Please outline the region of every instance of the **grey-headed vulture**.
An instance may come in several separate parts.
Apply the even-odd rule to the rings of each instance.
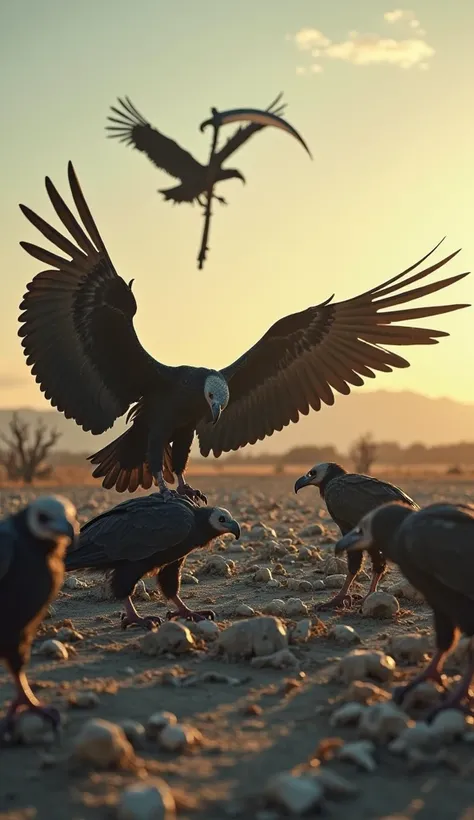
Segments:
[[[459,304],[407,308],[407,303],[448,287],[466,276],[466,272],[415,286],[455,257],[454,253],[420,271],[413,272],[427,257],[385,282],[345,301],[332,303],[332,297],[315,306],[278,320],[252,348],[222,370],[186,366],[170,367],[153,358],[140,344],[132,323],[137,307],[130,285],[116,271],[81,190],[72,163],[68,165],[68,178],[78,218],[72,212],[48,177],[45,187],[65,233],[61,233],[23,204],[22,212],[59,254],[25,241],[20,244],[28,253],[48,266],[32,279],[22,300],[19,333],[28,365],[46,398],[68,418],[72,418],[85,430],[97,435],[111,428],[117,418],[128,412],[132,424],[126,432],[91,457],[95,477],[103,477],[103,487],[133,492],[139,487],[150,488],[154,480],[166,497],[170,492],[165,483],[178,478],[178,492],[193,498],[202,495],[185,483],[184,474],[196,429],[202,456],[221,454],[261,440],[324,404],[333,405],[336,393],[349,394],[352,385],[361,385],[379,371],[386,372],[410,366],[406,359],[387,349],[384,345],[433,345],[447,332],[400,323],[442,314],[465,307]]]

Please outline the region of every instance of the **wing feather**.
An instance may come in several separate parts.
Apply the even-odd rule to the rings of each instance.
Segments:
[[[226,142],[222,147],[215,155],[215,160],[220,166],[239,148],[247,142],[250,137],[267,126],[255,123],[251,123],[247,125],[239,127],[236,131]],[[265,110],[279,116],[285,112],[286,104],[279,105],[282,96],[281,92]]]

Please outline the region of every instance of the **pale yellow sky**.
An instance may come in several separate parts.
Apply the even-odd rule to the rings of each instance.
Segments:
[[[473,268],[474,121],[472,103],[474,5],[468,0],[455,0],[447,6],[427,0],[407,8],[376,0],[332,3],[313,0],[242,0],[237,4],[212,0],[143,0],[137,5],[124,0],[87,0],[75,5],[58,0],[20,0],[0,7],[2,121],[1,181],[2,268],[0,406],[47,406],[24,363],[17,331],[18,305],[27,282],[42,267],[19,249],[19,240],[38,241],[38,236],[17,208],[21,201],[55,223],[43,184],[46,173],[67,197],[66,164],[71,159],[114,264],[127,281],[135,276],[134,292],[138,302],[136,326],[143,344],[157,358],[169,364],[226,365],[255,342],[277,318],[335,294],[337,300],[349,297],[388,278],[421,257],[445,234],[444,253],[463,247],[445,274],[453,274]],[[195,260],[203,221],[198,208],[165,204],[155,190],[174,183],[141,155],[105,137],[106,115],[117,96],[127,94],[150,121],[204,161],[207,157],[209,136],[200,134],[197,125],[208,116],[210,107],[265,107],[281,89],[288,104],[287,117],[308,142],[314,157],[312,164],[299,145],[281,132],[262,132],[235,155],[235,164],[247,177],[247,186],[233,180],[220,187],[230,206],[214,208],[210,254],[203,272],[197,272]],[[413,367],[372,380],[369,388],[407,389],[474,402],[473,308],[423,323],[452,333],[438,345],[407,351]],[[474,302],[474,275],[430,301]]]

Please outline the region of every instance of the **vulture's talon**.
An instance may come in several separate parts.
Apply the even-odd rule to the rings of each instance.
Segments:
[[[170,488],[166,488],[160,491],[161,496],[165,502],[171,501],[175,496],[176,492],[169,489]]]
[[[174,611],[169,611],[167,614],[167,620],[172,620],[175,618],[183,618],[188,621],[197,622],[207,620],[215,621],[216,617],[215,613],[211,610],[192,610],[186,607],[182,609],[178,609]]]
[[[352,596],[348,595],[340,596],[336,595],[335,597],[319,604],[315,605],[314,609],[318,611],[322,611],[334,609],[350,609],[352,606]]]
[[[202,501],[207,505],[207,496],[203,494],[200,490],[193,489],[189,484],[185,483],[177,487],[177,492],[178,494],[186,497],[193,502],[197,500]]]
[[[158,616],[138,616],[136,617],[127,615],[126,613],[122,613],[121,618],[121,629],[124,630],[129,626],[137,625],[150,631],[161,625],[162,619]]]

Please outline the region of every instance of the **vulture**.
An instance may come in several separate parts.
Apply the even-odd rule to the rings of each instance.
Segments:
[[[47,611],[48,605],[56,598],[64,578],[64,555],[69,544],[74,542],[79,530],[74,506],[68,499],[57,496],[40,496],[26,507],[0,523],[0,655],[15,680],[16,696],[0,724],[0,741],[8,741],[12,735],[17,714],[23,710],[29,710],[42,715],[57,730],[60,724],[60,715],[56,709],[42,706],[30,688],[25,670],[30,657],[31,646],[37,630]]]
[[[332,297],[315,306],[281,318],[247,351],[221,370],[189,366],[169,366],[153,358],[140,344],[133,322],[137,307],[131,286],[116,271],[85,200],[72,164],[68,165],[68,179],[78,217],[74,215],[48,177],[45,188],[64,230],[63,234],[23,204],[22,213],[59,253],[28,242],[20,242],[25,251],[48,266],[30,281],[20,306],[19,329],[26,361],[46,398],[61,412],[91,434],[100,434],[112,427],[116,419],[126,413],[131,425],[124,433],[89,458],[105,488],[133,492],[140,486],[148,490],[154,481],[167,498],[176,474],[178,492],[199,501],[203,494],[187,485],[184,475],[196,430],[202,456],[213,452],[214,457],[259,441],[325,404],[334,405],[336,392],[348,395],[353,385],[360,386],[379,371],[386,372],[410,366],[405,358],[387,349],[385,345],[429,345],[448,333],[403,323],[446,313],[468,305],[409,307],[405,304],[452,285],[468,274],[463,273],[414,286],[451,260],[457,252],[417,272],[413,272],[427,257],[390,279],[346,301],[332,302]]]
[[[65,563],[67,571],[83,569],[110,571],[111,588],[115,598],[125,602],[125,612],[122,616],[122,629],[133,624],[151,629],[162,621],[158,616],[141,617],[136,610],[130,597],[137,582],[145,575],[158,571],[157,582],[165,598],[176,605],[176,611],[168,614],[168,619],[181,616],[189,620],[215,619],[212,610],[192,611],[179,597],[181,569],[187,554],[196,548],[207,545],[214,538],[225,533],[232,533],[236,538],[240,537],[240,526],[227,510],[219,507],[200,507],[175,494],[167,504],[160,493],[153,493],[146,496],[138,496],[117,505],[86,523],[81,529],[78,547],[68,551]]]
[[[331,462],[318,464],[297,480],[294,487],[295,493],[304,487],[312,485],[317,487],[331,517],[344,535],[354,528],[365,514],[385,503],[400,500],[416,511],[420,507],[399,488],[391,484],[363,474],[348,473],[338,464]],[[351,597],[348,593],[362,565],[363,554],[359,551],[351,551],[347,553],[348,572],[343,587],[335,597],[319,606],[319,610],[352,605]],[[368,550],[372,565],[372,577],[368,595],[376,590],[379,582],[386,570],[386,562],[383,553],[376,549]]]
[[[245,183],[245,178],[238,169],[222,167],[226,160],[252,136],[263,128],[272,125],[281,128],[296,138],[311,156],[308,147],[295,129],[279,117],[284,111],[286,104],[280,105],[281,93],[271,104],[265,112],[254,109],[237,109],[222,113],[212,108],[213,118],[200,124],[201,132],[207,125],[214,125],[216,134],[221,125],[241,120],[251,120],[246,126],[241,126],[218,151],[214,145],[208,165],[202,164],[174,141],[153,127],[139,112],[128,97],[118,99],[119,108],[110,106],[114,115],[107,118],[113,124],[106,126],[109,138],[115,138],[139,151],[143,152],[154,165],[179,181],[179,185],[159,191],[166,201],[170,201],[174,204],[183,202],[192,203],[197,202],[204,207],[203,195],[207,194],[212,178],[212,184],[231,179],[238,179]],[[213,197],[223,204],[227,204],[224,198],[213,194]]]
[[[336,553],[377,549],[390,561],[397,565],[405,577],[424,597],[433,612],[436,641],[436,653],[426,669],[406,686],[396,688],[393,695],[395,701],[400,704],[408,693],[423,681],[432,680],[444,687],[442,671],[446,656],[454,647],[461,631],[471,638],[468,666],[462,679],[431,714],[430,718],[441,709],[462,708],[464,699],[468,698],[470,685],[474,672],[474,506],[462,504],[434,503],[418,511],[401,502],[391,502],[365,515],[356,527],[339,540],[335,548]]]

